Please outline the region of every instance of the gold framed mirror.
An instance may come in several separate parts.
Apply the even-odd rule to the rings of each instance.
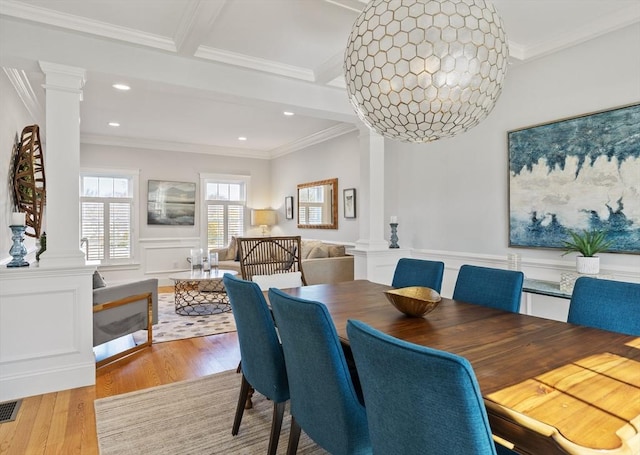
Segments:
[[[297,186],[298,196],[298,228],[317,229],[338,229],[338,178],[324,180],[300,184]]]

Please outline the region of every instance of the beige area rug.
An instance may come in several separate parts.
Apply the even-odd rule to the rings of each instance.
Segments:
[[[174,293],[158,293],[158,324],[153,325],[153,343],[157,343],[195,337],[205,336],[236,331],[235,322],[232,311],[212,315],[186,316],[175,314]],[[138,331],[133,334],[136,345],[145,342],[147,335],[146,331]]]
[[[194,455],[225,454],[263,454],[267,451],[273,404],[262,395],[255,393],[253,399],[253,408],[245,411],[238,435],[232,437],[231,432],[240,385],[241,376],[233,370],[200,378],[95,400],[96,421],[99,447],[102,455],[119,454],[170,455],[187,454]],[[327,454],[302,432],[297,455],[323,455]],[[278,447],[278,454],[285,454],[289,435],[290,417],[287,406]]]

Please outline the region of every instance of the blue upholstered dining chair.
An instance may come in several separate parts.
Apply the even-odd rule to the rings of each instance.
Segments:
[[[273,288],[269,292],[269,298],[282,341],[291,395],[291,430],[287,454],[292,455],[296,452],[301,429],[320,446],[334,455],[359,454],[370,454],[371,450],[365,409],[359,401],[337,333],[326,307],[322,303],[300,299]]]
[[[260,288],[256,283],[237,278],[229,274],[225,274],[223,280],[233,312],[236,323],[241,355],[242,382],[232,430],[232,435],[237,435],[251,386],[273,402],[273,417],[268,449],[268,455],[275,455],[277,448],[286,402],[289,398],[289,388],[283,351],[275,327],[272,315]]]
[[[568,318],[567,322],[640,337],[640,284],[584,277],[580,277],[576,280],[570,303]]]
[[[365,402],[371,441],[374,453],[389,455],[438,455],[461,454],[514,454],[511,450],[494,443],[484,403],[472,366],[465,358],[449,353],[409,343],[382,333],[359,321],[349,320],[347,327],[349,341],[360,377]]]
[[[431,288],[439,293],[441,289],[444,271],[444,262],[407,258],[401,258],[396,265],[392,283],[392,287],[399,288],[413,286],[421,286]]]
[[[520,306],[523,282],[524,277],[523,272],[467,265],[463,265],[459,271],[452,299],[518,313]]]

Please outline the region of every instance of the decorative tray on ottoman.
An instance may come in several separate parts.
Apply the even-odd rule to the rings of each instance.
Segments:
[[[440,294],[436,291],[427,287],[413,286],[385,291],[386,297],[398,310],[407,315],[413,317],[421,317],[435,309],[441,300]]]

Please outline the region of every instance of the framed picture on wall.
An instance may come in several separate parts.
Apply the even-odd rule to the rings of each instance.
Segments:
[[[604,231],[611,242],[609,252],[640,254],[640,159],[640,104],[633,104],[528,127],[508,132],[509,174],[509,246],[535,248],[564,248],[564,240],[570,240],[569,231]]]
[[[176,182],[170,181],[148,180],[147,225],[195,225],[195,220],[196,183],[188,182]]]
[[[346,218],[356,218],[356,192],[355,188],[351,188],[343,190],[343,194],[344,216]]]
[[[293,219],[294,217],[293,204],[293,196],[287,196],[289,197],[285,197],[285,211],[286,219]]]

